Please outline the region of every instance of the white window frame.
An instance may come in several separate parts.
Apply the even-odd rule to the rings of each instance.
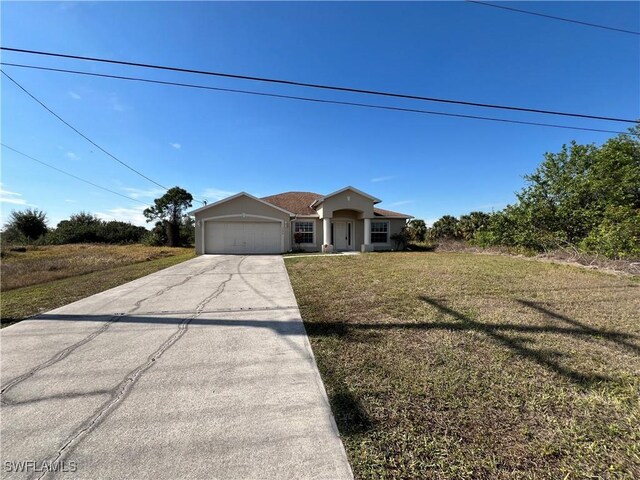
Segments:
[[[388,244],[390,239],[390,223],[389,221],[379,220],[374,220],[372,219],[370,223],[370,227],[371,243],[374,244]],[[386,241],[382,242],[376,241],[373,240],[373,235],[382,233],[384,232],[374,232],[373,230],[373,226],[377,223],[382,223],[386,224],[386,237]]]
[[[312,238],[314,240],[310,243],[300,243],[300,245],[305,245],[307,246],[316,245],[316,223],[314,219],[300,219],[294,221],[293,234],[293,243],[296,244],[295,239],[296,227],[298,223],[310,223],[312,226]],[[310,233],[308,232],[299,232],[302,233]]]

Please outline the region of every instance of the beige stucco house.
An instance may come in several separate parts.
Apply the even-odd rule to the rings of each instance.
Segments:
[[[190,212],[195,217],[196,225],[196,253],[254,254],[283,253],[298,248],[307,251],[359,251],[390,250],[395,245],[390,236],[400,232],[412,216],[375,207],[381,200],[350,186],[327,195],[323,195],[310,192],[288,192],[261,198],[242,192]]]

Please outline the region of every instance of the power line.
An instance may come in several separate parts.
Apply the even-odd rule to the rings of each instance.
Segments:
[[[107,155],[133,172],[165,190],[168,190],[168,188],[155,181],[129,165],[112,154],[103,148],[77,129],[57,114],[27,90],[3,70],[0,71],[5,76],[25,93],[51,114],[83,138]]]
[[[484,6],[490,7],[536,16],[557,20],[577,24],[624,33],[640,36],[640,32],[627,30],[603,25],[586,22],[545,14],[499,5],[489,3],[475,0],[465,0],[469,3],[472,3]]]
[[[611,130],[553,124],[536,122],[522,121],[482,116],[440,112],[425,110],[360,103],[295,96],[217,87],[149,79],[145,78],[114,75],[38,66],[0,62],[0,65],[82,75],[106,78],[174,86],[224,92],[237,93],[260,96],[327,104],[333,104],[366,108],[443,116],[481,120],[546,127],[607,133],[622,134],[627,132]]]
[[[102,186],[68,172],[37,159],[14,148],[3,143],[1,143],[2,147],[4,147],[12,151],[33,161],[71,177],[78,180],[88,184],[92,186],[135,202],[137,202],[149,206],[148,203],[142,201],[125,195]]]
[[[456,100],[371,90],[347,87],[316,84],[279,79],[234,74],[183,68],[117,60],[40,51],[6,47],[0,47],[1,50],[37,55],[113,64],[161,70],[237,79],[303,87],[362,94],[374,95],[388,97],[453,104],[478,107],[543,114],[630,123],[636,124],[636,120],[556,111],[521,107]]]

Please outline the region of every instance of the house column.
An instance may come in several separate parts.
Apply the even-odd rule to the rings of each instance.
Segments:
[[[331,238],[331,219],[326,217],[323,220],[323,244],[322,251],[325,253],[329,253],[332,251]]]
[[[361,247],[361,251],[364,252],[373,251],[373,246],[371,243],[371,218],[364,218],[364,243]]]
[[[371,243],[371,219],[369,218],[365,218],[364,221],[364,244],[366,245],[370,245]]]

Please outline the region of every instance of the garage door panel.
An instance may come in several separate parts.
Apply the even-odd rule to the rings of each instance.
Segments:
[[[205,253],[235,253],[239,254],[254,253],[282,253],[282,227],[280,222],[237,222],[207,221],[205,225]]]

